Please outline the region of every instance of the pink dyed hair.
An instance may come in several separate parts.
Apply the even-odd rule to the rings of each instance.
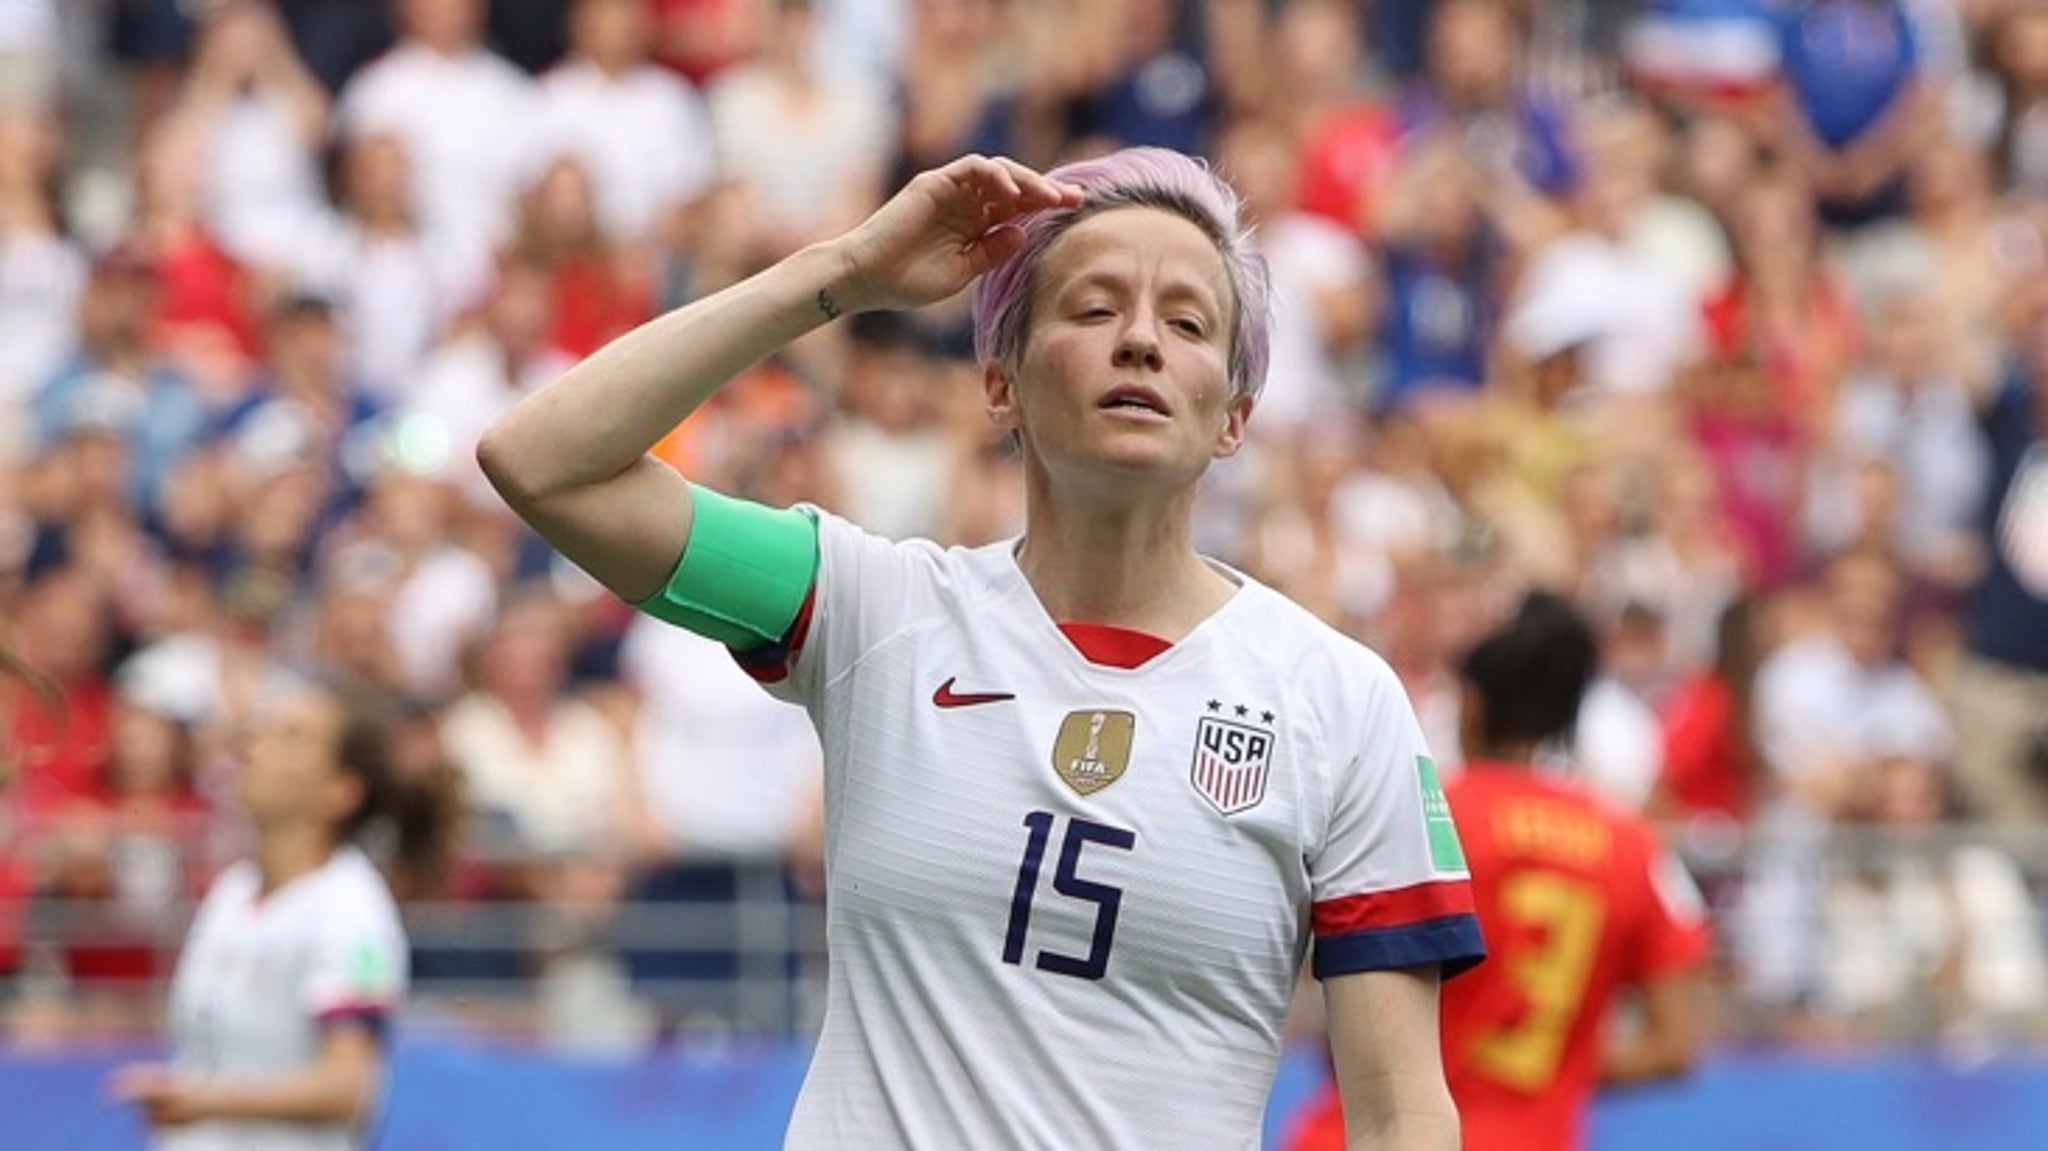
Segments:
[[[1147,147],[1121,150],[1102,157],[1068,164],[1048,173],[1052,178],[1082,187],[1086,195],[1080,207],[1049,209],[1027,214],[1015,221],[1027,237],[1018,252],[986,273],[976,286],[973,307],[976,359],[1014,367],[1026,341],[1040,262],[1048,249],[1075,224],[1102,211],[1145,206],[1169,212],[1192,222],[1210,238],[1222,259],[1234,294],[1230,349],[1230,381],[1234,395],[1257,397],[1264,384],[1270,357],[1270,286],[1267,266],[1251,241],[1251,229],[1242,221],[1240,196],[1204,162],[1172,150]]]

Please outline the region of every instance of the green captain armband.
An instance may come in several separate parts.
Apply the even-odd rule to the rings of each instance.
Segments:
[[[810,593],[818,567],[817,525],[812,517],[796,509],[773,509],[692,484],[693,522],[684,552],[663,587],[635,605],[636,609],[744,652],[782,641]]]

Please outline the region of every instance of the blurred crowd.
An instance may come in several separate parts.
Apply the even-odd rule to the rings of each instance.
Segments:
[[[0,0],[0,649],[0,963],[17,1032],[119,1027],[167,968],[165,920],[238,845],[231,798],[238,724],[280,671],[321,674],[392,717],[413,818],[447,827],[437,849],[390,865],[415,908],[495,902],[533,910],[500,946],[422,953],[420,975],[556,987],[608,970],[680,1017],[734,1015],[716,989],[750,960],[725,943],[665,952],[616,929],[615,906],[653,900],[717,931],[742,918],[801,963],[788,923],[815,900],[821,845],[817,746],[801,713],[766,699],[711,643],[635,616],[529,536],[487,490],[471,451],[493,416],[620,332],[855,223],[914,172],[971,151],[1047,165],[1122,144],[1161,144],[1209,156],[1245,193],[1280,299],[1272,373],[1245,454],[1212,472],[1201,544],[1377,648],[1403,676],[1443,763],[1458,762],[1456,657],[1531,585],[1571,594],[1601,623],[1607,668],[1558,764],[1667,823],[1710,880],[1736,1029],[1806,1039],[1860,1033],[2033,1037],[2048,997],[2034,862],[1998,845],[2048,817],[2048,6],[2028,0],[60,0]],[[773,504],[812,500],[884,534],[977,545],[1019,530],[1019,464],[987,423],[960,301],[912,314],[856,316],[756,368],[658,449],[700,481]],[[1857,831],[1913,850],[1837,851]]]

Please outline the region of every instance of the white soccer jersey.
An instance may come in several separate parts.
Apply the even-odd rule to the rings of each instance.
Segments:
[[[356,848],[344,846],[322,867],[263,897],[256,865],[238,862],[219,876],[199,909],[176,970],[169,999],[175,1065],[180,1072],[220,1079],[271,1078],[312,1063],[318,1053],[323,1026],[341,1016],[367,1016],[381,1023],[401,1002],[407,983],[407,947],[396,906],[376,867]],[[367,1142],[367,1126],[215,1122],[158,1132],[158,1151],[346,1151]]]
[[[1482,953],[1465,869],[1410,706],[1384,662],[1248,577],[1228,604],[1178,644],[1134,668],[1090,662],[1036,600],[1006,544],[965,551],[889,542],[821,514],[821,561],[811,610],[787,667],[756,669],[776,693],[807,705],[825,746],[828,817],[830,988],[824,1027],[788,1133],[791,1149],[1257,1148],[1293,985],[1313,934],[1318,975],[1439,962],[1457,970]]]

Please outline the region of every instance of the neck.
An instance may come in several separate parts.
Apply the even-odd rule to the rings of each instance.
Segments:
[[[416,38],[412,41],[427,52],[448,60],[456,60],[467,56],[473,48],[469,41],[434,41],[422,38]]]
[[[1225,603],[1236,588],[1198,556],[1192,547],[1192,487],[1176,493],[1165,502],[1136,501],[1076,510],[1076,501],[1052,499],[1042,469],[1034,468],[1027,506],[1027,530],[1018,555],[1018,565],[1050,615],[1060,621],[1100,623],[1135,629],[1176,643]]]
[[[1537,744],[1529,741],[1510,741],[1498,743],[1476,743],[1466,750],[1465,758],[1470,762],[1491,762],[1515,765],[1527,765],[1535,762]]]
[[[632,72],[634,61],[626,57],[587,54],[583,57],[591,66],[607,79],[615,81],[623,78]]]
[[[46,203],[36,188],[24,184],[0,187],[0,231],[12,231],[46,233],[53,231],[53,220]]]
[[[293,823],[261,831],[254,855],[262,880],[262,890],[265,895],[273,893],[294,880],[323,866],[333,855],[335,844],[325,829],[309,824]]]

